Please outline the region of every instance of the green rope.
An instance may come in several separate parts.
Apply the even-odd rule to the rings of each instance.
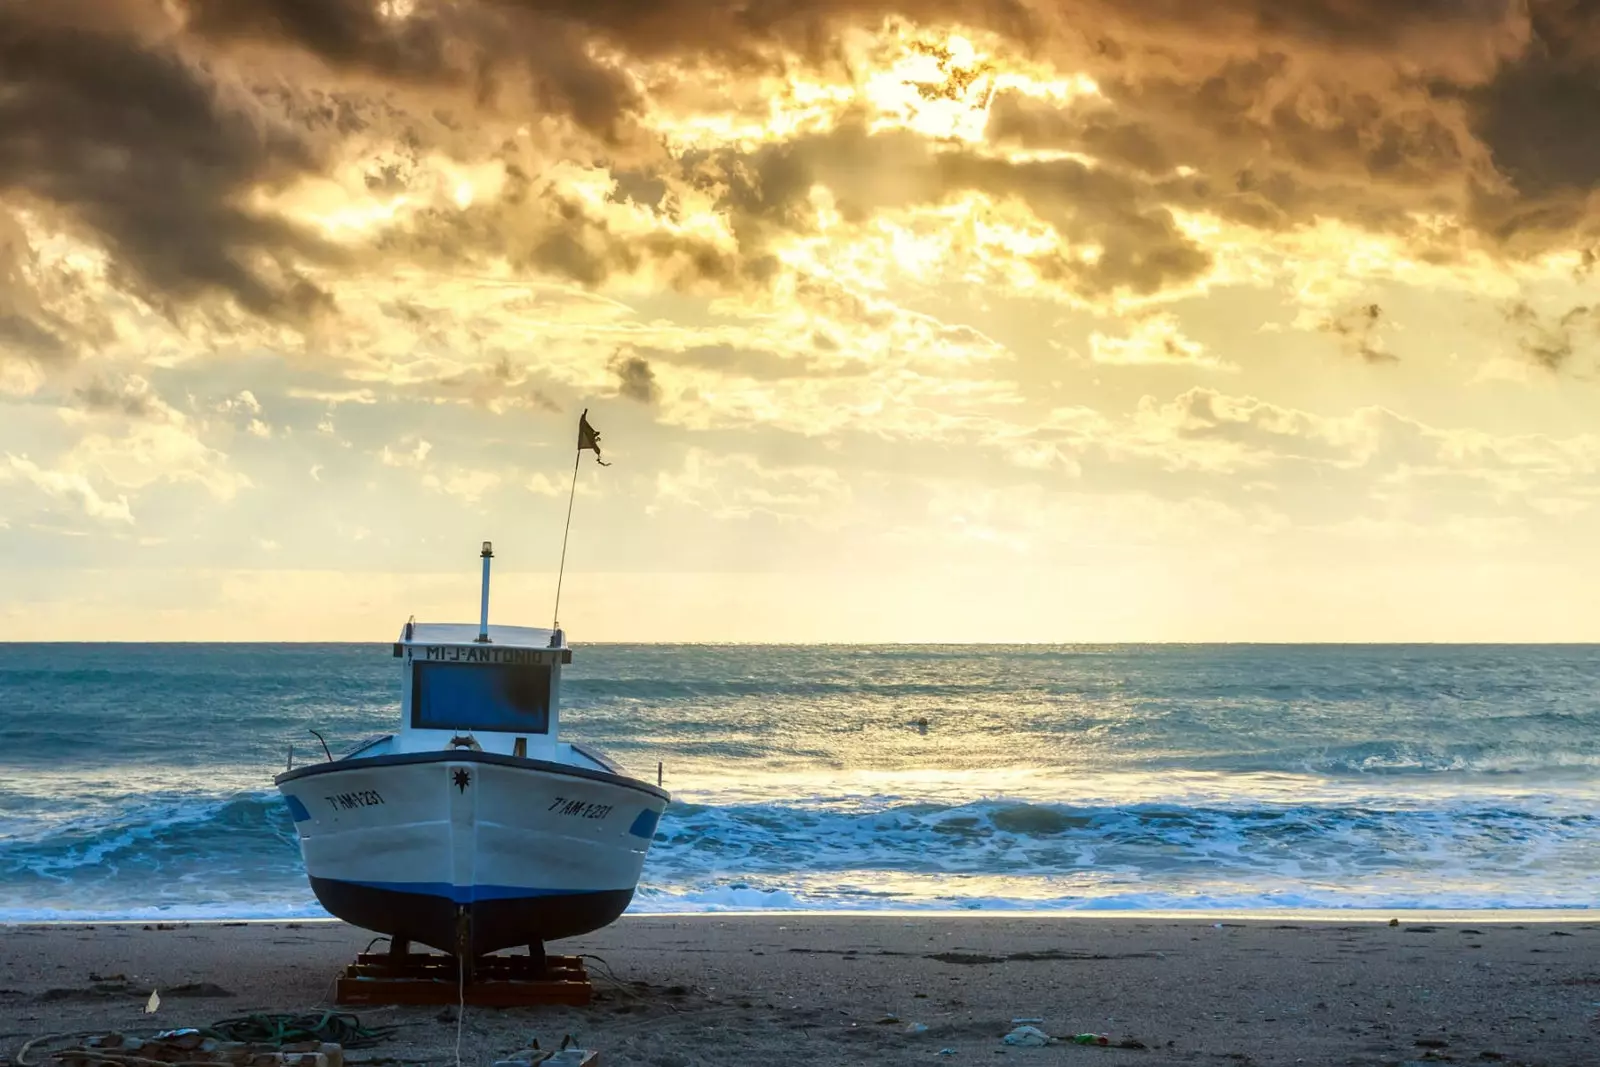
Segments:
[[[280,1046],[310,1041],[336,1043],[348,1049],[371,1048],[394,1033],[395,1027],[366,1028],[361,1026],[357,1015],[327,1011],[320,1015],[258,1014],[219,1021],[200,1031],[203,1036],[225,1041],[233,1041]]]

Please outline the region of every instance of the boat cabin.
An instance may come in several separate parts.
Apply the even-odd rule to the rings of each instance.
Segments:
[[[605,757],[581,745],[559,741],[561,668],[573,659],[562,630],[492,624],[488,623],[488,585],[491,544],[483,543],[483,613],[479,624],[407,622],[393,648],[393,657],[402,660],[401,719],[399,732],[372,740],[349,755],[368,756],[428,752],[454,748],[595,768],[615,773],[619,770]]]
[[[408,622],[393,652],[404,661],[402,683],[402,733],[407,743],[402,750],[431,750],[448,746],[455,737],[474,736],[483,750],[530,754],[556,743],[558,733],[560,670],[572,657],[563,637],[549,629],[495,625],[488,628],[485,641],[479,628],[466,624]],[[513,737],[506,745],[489,743]]]

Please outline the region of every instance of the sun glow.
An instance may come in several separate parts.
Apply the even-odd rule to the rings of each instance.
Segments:
[[[1069,74],[1006,57],[998,41],[983,43],[985,35],[974,32],[942,34],[902,25],[884,33],[847,41],[848,72],[830,81],[816,71],[752,78],[663,64],[633,65],[629,71],[640,85],[648,87],[646,121],[676,152],[734,145],[746,147],[834,130],[848,113],[865,118],[871,131],[908,130],[936,139],[975,144],[984,141],[991,103],[997,92],[1014,91],[1065,106],[1081,98],[1101,95],[1097,82],[1084,74]]]

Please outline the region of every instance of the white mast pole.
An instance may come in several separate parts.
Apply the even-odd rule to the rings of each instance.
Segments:
[[[480,623],[480,633],[476,640],[481,643],[489,643],[488,628],[488,622],[491,560],[493,556],[492,543],[485,540],[482,544],[481,556],[482,560],[482,581]]]

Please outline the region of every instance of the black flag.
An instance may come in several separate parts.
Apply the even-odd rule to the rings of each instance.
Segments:
[[[578,451],[591,450],[596,454],[597,463],[603,466],[611,465],[602,459],[599,441],[599,434],[589,423],[587,419],[587,408],[580,417],[578,437]]]

